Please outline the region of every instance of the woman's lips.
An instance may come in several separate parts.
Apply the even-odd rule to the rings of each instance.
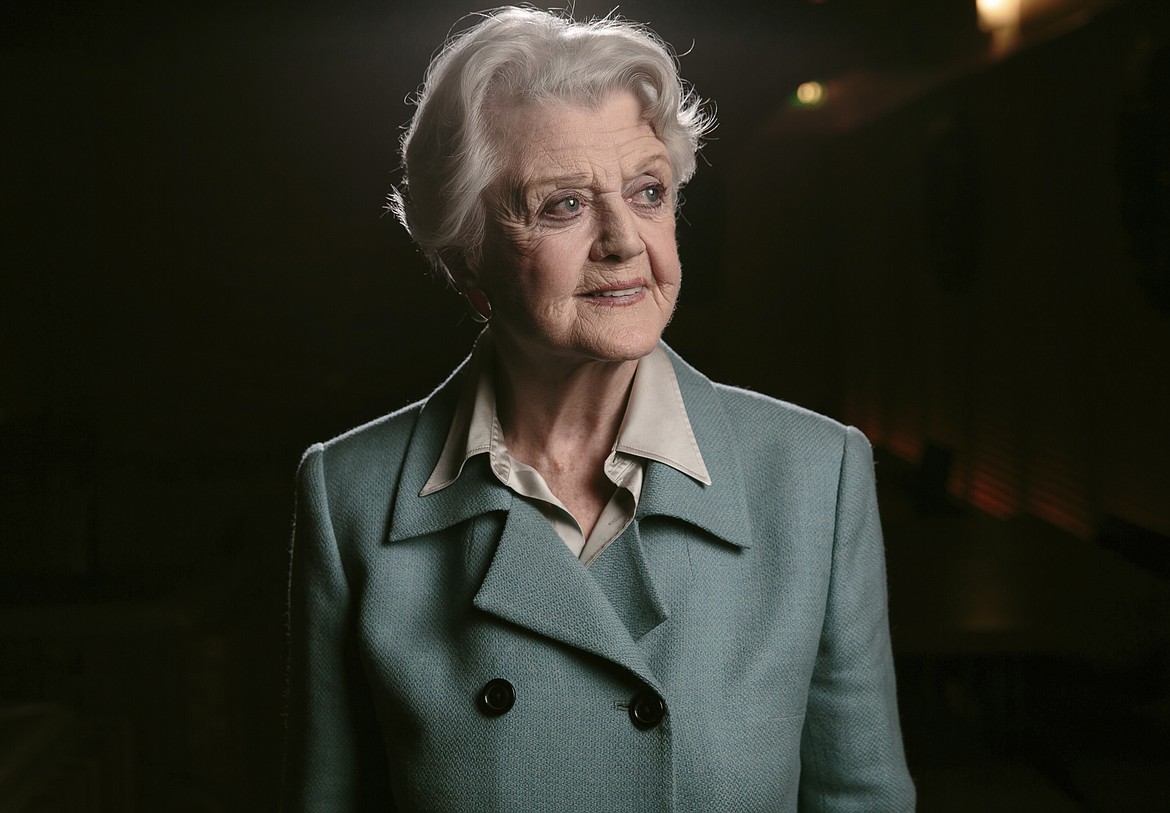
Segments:
[[[604,304],[622,304],[640,299],[645,291],[645,284],[639,280],[635,282],[619,284],[593,290],[582,295],[586,298]]]
[[[590,294],[590,296],[601,297],[605,298],[614,297],[630,296],[638,293],[643,290],[643,286],[635,286],[635,287],[603,291]]]

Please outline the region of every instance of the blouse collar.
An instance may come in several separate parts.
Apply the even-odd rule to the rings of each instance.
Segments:
[[[622,455],[661,462],[705,485],[712,482],[690,423],[674,369],[660,343],[646,356],[639,360],[626,409],[610,458],[611,464]],[[485,331],[475,347],[459,402],[439,458],[419,496],[423,497],[446,488],[458,479],[467,461],[475,455],[486,453],[497,477],[506,481],[511,459],[507,452],[497,414],[490,331]]]

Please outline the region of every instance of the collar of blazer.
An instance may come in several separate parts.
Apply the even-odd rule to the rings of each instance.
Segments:
[[[674,367],[691,424],[713,483],[706,486],[670,466],[649,460],[635,519],[639,522],[652,516],[664,516],[687,522],[738,548],[751,547],[752,532],[738,450],[740,440],[726,413],[715,385],[663,344]],[[424,402],[407,449],[393,504],[388,541],[393,542],[444,530],[481,514],[512,509],[513,494],[487,471],[478,457],[468,462],[468,470],[450,486],[421,498],[420,494],[443,448],[467,365],[467,360]]]
[[[486,454],[469,459],[460,478],[442,490],[419,496],[442,450],[462,384],[466,362],[422,405],[405,453],[395,494],[387,542],[391,545],[424,535],[436,534],[484,514],[501,512],[504,520],[496,545],[483,563],[487,569],[472,599],[477,608],[544,636],[594,654],[621,666],[663,695],[663,687],[653,668],[649,633],[671,615],[665,599],[669,589],[670,574],[652,577],[641,543],[614,546],[587,569],[580,564],[535,507],[516,497],[489,472]],[[642,521],[658,516],[682,521],[702,530],[716,544],[734,549],[749,547],[752,533],[740,460],[740,443],[717,387],[667,349],[678,379],[684,403],[713,484],[705,485],[666,464],[649,460],[635,519],[626,533],[640,537]],[[467,530],[473,536],[481,533],[474,525]]]

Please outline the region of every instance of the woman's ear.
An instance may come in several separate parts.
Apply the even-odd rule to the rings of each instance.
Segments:
[[[442,255],[442,260],[452,282],[457,290],[462,293],[476,284],[478,277],[477,273],[473,270],[463,251],[453,250]]]
[[[482,290],[474,285],[470,285],[463,289],[464,296],[472,309],[472,318],[476,321],[482,323],[487,323],[492,318],[493,312],[492,306],[486,293]]]
[[[492,308],[489,298],[480,286],[479,275],[463,252],[452,252],[449,257],[444,257],[444,263],[457,290],[466,300],[471,309],[473,320],[484,324],[492,318]]]

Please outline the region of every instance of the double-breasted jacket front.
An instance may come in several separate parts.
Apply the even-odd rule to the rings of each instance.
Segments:
[[[289,743],[285,779],[286,808],[315,811],[689,811],[695,813],[773,811],[904,811],[915,804],[898,728],[886,609],[884,561],[869,445],[859,431],[774,399],[712,383],[669,351],[690,421],[713,482],[707,486],[666,465],[648,460],[635,520],[588,568],[575,558],[538,510],[490,475],[484,454],[470,459],[459,479],[443,490],[419,497],[446,440],[461,383],[462,367],[428,399],[309,450],[301,463],[290,591]]]

